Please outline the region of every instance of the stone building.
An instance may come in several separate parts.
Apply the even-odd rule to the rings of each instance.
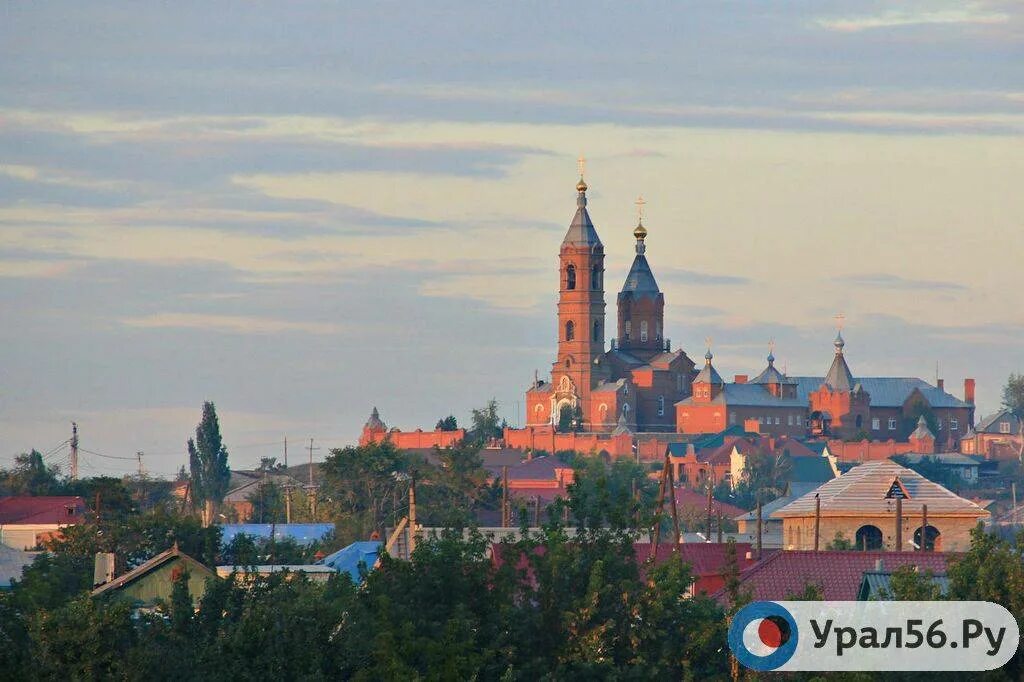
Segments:
[[[970,545],[969,533],[989,512],[909,469],[890,461],[876,461],[858,465],[846,473],[814,489],[773,513],[771,517],[782,521],[784,548],[804,550],[814,548],[815,509],[816,497],[820,503],[819,549],[823,549],[840,534],[861,550],[912,550],[921,545],[923,536],[926,549],[938,551],[965,551]],[[902,499],[902,547],[897,547],[897,498]],[[925,506],[927,506],[927,526],[923,527]]]

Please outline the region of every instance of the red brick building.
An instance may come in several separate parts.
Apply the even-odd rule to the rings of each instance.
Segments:
[[[617,299],[617,332],[609,350],[605,346],[604,249],[587,209],[586,184],[582,178],[578,184],[577,209],[559,250],[558,340],[556,357],[548,380],[536,380],[526,393],[527,428],[571,424],[573,429],[588,432],[611,432],[620,426],[632,432],[672,432],[676,430],[672,405],[689,394],[694,363],[681,350],[672,351],[669,341],[664,338],[664,299],[645,255],[647,231],[641,221],[635,229],[636,255]]]

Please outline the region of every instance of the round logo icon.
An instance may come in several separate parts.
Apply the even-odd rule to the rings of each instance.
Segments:
[[[741,664],[756,671],[769,671],[782,667],[793,655],[797,646],[798,634],[795,620],[788,610],[779,604],[765,601],[751,603],[736,613],[729,628],[728,639],[730,648]]]

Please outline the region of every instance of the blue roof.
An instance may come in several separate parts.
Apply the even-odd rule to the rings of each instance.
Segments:
[[[221,525],[222,533],[222,544],[228,544],[238,535],[243,534],[256,538],[270,539],[272,533],[275,540],[281,540],[289,538],[303,545],[308,545],[325,537],[334,531],[334,523],[295,523],[293,524],[225,524]]]
[[[354,582],[358,584],[361,580],[359,565],[364,564],[368,573],[372,570],[377,560],[382,545],[381,541],[359,541],[351,544],[315,563],[328,566],[340,572],[345,572],[349,574]]]
[[[933,408],[969,408],[969,404],[918,378],[906,377],[868,377],[856,379],[857,383],[870,395],[870,406],[875,407],[901,407],[916,388]],[[821,377],[788,377],[797,384],[796,398],[779,398],[770,394],[763,385],[748,383],[741,384],[731,383],[725,384],[723,393],[712,402],[722,402],[732,405],[770,407],[808,407],[809,395],[820,388],[825,380]],[[691,397],[679,402],[683,404],[695,404]]]

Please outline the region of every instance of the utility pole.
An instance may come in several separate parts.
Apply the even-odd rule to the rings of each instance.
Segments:
[[[310,496],[310,504],[312,519],[313,523],[316,521],[317,507],[317,490],[314,484],[313,469],[313,451],[321,449],[318,447],[314,447],[314,439],[310,437],[309,449],[309,465],[308,480]]]
[[[288,447],[287,438],[285,435],[284,440],[284,454],[283,452],[284,460],[284,464],[286,470],[288,467]]]
[[[291,497],[292,487],[290,484],[286,484],[285,489],[286,517],[286,523],[291,524]]]
[[[144,455],[144,451],[137,451],[136,456],[138,463],[138,476],[141,480],[144,474],[144,470],[142,462],[142,459]]]
[[[508,496],[508,466],[503,466],[502,473],[502,527],[508,527],[510,523],[509,505]]]
[[[415,475],[410,479],[409,498],[408,533],[408,541],[407,545],[410,559],[415,549],[416,541],[416,508],[415,485]]]
[[[309,454],[309,484],[312,488],[313,484],[313,451],[321,449],[318,447],[314,448],[314,439],[310,437]]]
[[[71,476],[72,480],[77,480],[79,474],[78,451],[78,447],[79,443],[78,438],[77,423],[72,421],[72,436],[70,444],[71,445],[70,462]]]

